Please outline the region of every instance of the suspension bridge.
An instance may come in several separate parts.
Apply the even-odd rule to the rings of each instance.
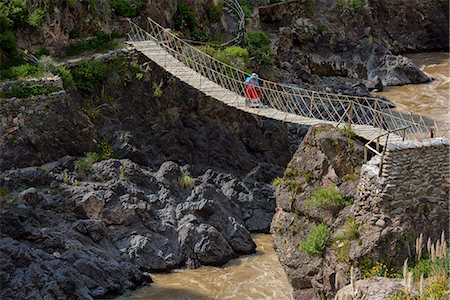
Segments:
[[[337,126],[349,126],[358,135],[368,140],[375,140],[379,143],[409,139],[421,140],[430,137],[430,132],[435,137],[448,134],[447,123],[438,123],[421,115],[401,112],[392,107],[392,103],[375,97],[362,97],[313,91],[286,84],[282,84],[266,80],[260,79],[261,103],[255,107],[247,105],[244,93],[246,87],[244,81],[249,75],[206,54],[180,38],[151,19],[148,19],[148,30],[143,29],[129,19],[130,29],[128,35],[128,42],[138,51],[179,79],[207,95],[227,105],[252,114],[286,122],[309,125],[325,123]]]

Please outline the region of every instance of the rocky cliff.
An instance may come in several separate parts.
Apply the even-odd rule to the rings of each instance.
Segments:
[[[304,0],[300,1],[287,1],[260,7],[258,8],[259,26],[270,33],[281,69],[281,77],[291,81],[299,80],[299,84],[311,83],[319,86],[324,83],[318,78],[310,75],[345,77],[370,80],[378,76],[385,85],[397,85],[426,82],[430,79],[407,59],[396,54],[407,52],[441,50],[448,51],[448,1],[325,1]]]
[[[383,173],[379,175],[380,161],[377,156],[362,166],[363,144],[357,140],[350,139],[349,131],[340,131],[328,126],[311,127],[311,128],[289,164],[276,190],[277,210],[272,223],[275,249],[294,290],[294,299],[318,299],[322,296],[332,298],[337,290],[350,282],[350,266],[354,267],[355,278],[400,273],[405,257],[413,264],[416,246],[415,240],[421,233],[434,242],[444,232],[448,231],[448,184],[444,183],[448,169],[448,141],[437,140],[420,143],[406,142],[390,146],[385,157]],[[375,289],[366,282],[358,283],[368,296]],[[389,282],[393,284],[385,293],[393,293],[399,282]],[[383,265],[383,274],[373,267]],[[422,175],[429,180],[417,179]],[[382,280],[373,282],[388,282]]]
[[[254,116],[228,107],[193,90],[138,54],[126,53],[100,62],[99,69],[109,65],[108,77],[96,83],[93,89],[74,89],[54,94],[23,99],[2,99],[2,137],[0,141],[1,226],[1,269],[2,299],[49,298],[67,297],[88,299],[108,297],[151,281],[149,272],[166,271],[178,267],[197,267],[203,265],[221,265],[237,255],[256,251],[249,232],[268,232],[275,207],[272,179],[281,175],[291,156],[290,148],[302,138],[302,127],[287,127],[282,123]],[[73,73],[82,64],[71,66]]]

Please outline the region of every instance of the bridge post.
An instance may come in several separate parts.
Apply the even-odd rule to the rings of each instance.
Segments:
[[[350,107],[348,111],[348,124],[350,130],[351,128],[352,123],[353,109],[353,102],[350,102]]]

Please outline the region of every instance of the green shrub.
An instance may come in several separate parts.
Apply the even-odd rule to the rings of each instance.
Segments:
[[[326,247],[326,243],[330,233],[327,225],[322,223],[314,226],[311,230],[307,237],[301,242],[299,246],[300,250],[311,255],[321,255]]]
[[[63,85],[66,90],[71,88],[74,87],[75,83],[72,75],[70,71],[64,66],[57,66],[55,70],[55,74],[59,75],[61,78],[63,82]]]
[[[0,197],[3,197],[8,195],[12,192],[7,188],[5,187],[1,187],[0,190]]]
[[[8,1],[0,1],[0,28],[6,28],[13,27],[15,23],[19,23],[19,22],[23,21],[27,13],[26,0],[10,0]]]
[[[270,39],[268,34],[262,31],[252,31],[248,32],[245,39],[246,47],[248,50],[250,57],[255,60],[259,64],[263,64],[271,66],[275,65],[274,64],[274,57],[272,53],[271,44]]]
[[[351,0],[351,7],[355,10],[359,10],[364,7],[365,3],[365,0]]]
[[[249,67],[250,60],[249,59],[249,55],[248,50],[238,46],[230,46],[232,47],[227,47],[222,50],[217,51],[214,57],[220,61],[224,63],[234,67],[238,69],[244,70]]]
[[[64,49],[64,56],[72,56],[79,55],[85,52],[90,51],[94,51],[98,52],[107,50],[112,49],[117,46],[117,42],[109,35],[103,32],[97,32],[93,38],[77,42],[70,45]]]
[[[41,47],[37,49],[34,53],[35,56],[39,58],[43,56],[48,56],[50,53],[48,49],[44,47]]]
[[[109,0],[109,2],[111,6],[116,14],[125,17],[135,17],[137,14],[137,8],[136,4],[132,3],[131,4],[129,0]]]
[[[349,241],[354,240],[359,238],[360,234],[359,232],[360,224],[358,224],[354,218],[348,218],[345,223],[343,227],[342,233],[338,236],[337,235],[336,240],[341,241]]]
[[[47,73],[36,65],[35,64],[27,63],[28,64],[24,64],[17,66],[12,67],[7,70],[5,70],[2,74],[4,78],[15,79],[25,79],[33,77],[41,77],[49,74]]]
[[[320,207],[328,209],[340,209],[349,204],[349,202],[344,199],[341,194],[337,191],[336,186],[332,184],[325,188],[318,188],[312,192],[308,198],[305,202],[305,209],[309,209],[313,207]]]
[[[183,173],[179,180],[179,184],[182,189],[189,189],[194,187],[195,185],[195,181],[191,176],[189,173]]]
[[[75,86],[79,89],[86,92],[92,93],[95,89],[108,75],[110,69],[108,64],[101,61],[95,60],[90,61],[85,61],[74,67],[72,71],[72,75],[74,80]]]
[[[14,86],[8,91],[0,93],[0,97],[5,98],[10,98],[14,97],[21,98],[25,98],[38,95],[48,95],[54,91],[56,90],[45,87],[44,86],[35,84],[36,85],[27,86],[24,84],[20,84]]]
[[[41,28],[42,24],[43,24],[44,18],[46,14],[44,10],[42,8],[38,8],[34,10],[28,17],[27,23],[33,27],[37,28]]]
[[[109,159],[113,157],[113,152],[112,147],[108,140],[103,140],[101,144],[102,150],[102,154],[101,152],[100,158],[103,160]]]
[[[176,12],[173,18],[174,22],[176,28],[181,29],[188,28],[186,29],[194,30],[196,26],[197,20],[197,14],[190,4],[184,0],[183,0],[178,3]]]
[[[272,186],[275,187],[277,187],[281,185],[283,181],[282,178],[278,177],[276,177],[272,182]]]
[[[206,14],[208,18],[208,20],[212,23],[214,23],[219,22],[223,14],[223,2],[221,2],[217,5],[212,4],[214,3],[209,4],[206,9]]]
[[[172,126],[178,121],[179,117],[179,111],[177,107],[173,107],[168,109],[167,109],[163,115],[163,121],[166,125],[167,126]]]
[[[92,152],[87,152],[84,157],[83,157],[79,159],[75,162],[75,171],[79,172],[84,173],[92,169],[92,165],[96,162],[100,160],[101,158],[98,153]]]
[[[344,125],[340,130],[341,134],[347,137],[348,138],[353,139],[356,135],[356,134],[350,126],[346,125]]]
[[[241,0],[240,3],[240,5],[245,15],[245,17],[249,18],[251,15],[253,11],[253,5],[251,4],[249,0]]]
[[[158,98],[162,96],[163,93],[161,88],[162,84],[163,83],[157,84],[154,80],[152,83],[153,92],[154,96]]]
[[[17,48],[16,43],[15,35],[12,31],[8,30],[2,32],[0,31],[0,56],[2,56],[2,59],[0,59],[0,65],[1,69],[5,69],[21,64],[25,63],[25,61],[20,54]],[[2,77],[4,76],[2,73]]]

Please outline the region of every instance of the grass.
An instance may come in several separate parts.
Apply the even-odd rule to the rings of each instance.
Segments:
[[[283,183],[283,179],[279,177],[277,177],[272,181],[272,185],[273,187],[277,187],[279,186]]]
[[[25,64],[18,65],[2,71],[2,75],[1,73],[3,79],[26,79],[34,77],[39,78],[39,77],[43,77],[48,75],[50,74],[38,66],[34,64],[29,63],[25,63]]]
[[[162,86],[162,82],[159,84],[154,81],[152,83],[153,95],[158,98],[162,96],[163,94],[163,92],[161,88]]]
[[[348,218],[345,223],[343,227],[342,233],[338,236],[337,235],[336,240],[341,241],[347,240],[348,241],[354,240],[359,238],[360,236],[359,230],[360,226],[360,224],[356,222],[357,221],[353,218]]]
[[[353,139],[356,135],[356,134],[353,130],[352,128],[347,125],[343,125],[345,126],[340,129],[341,134],[347,137],[348,138]]]
[[[342,177],[342,181],[344,182],[349,181],[354,181],[358,179],[358,176],[353,172],[348,174],[347,174]]]
[[[10,191],[9,189],[5,187],[1,187],[0,190],[0,197],[3,197],[8,195],[11,193],[11,189]]]
[[[314,226],[311,230],[307,237],[299,244],[299,249],[304,252],[311,255],[321,255],[326,247],[326,243],[330,233],[328,226],[322,223]]]
[[[347,200],[341,195],[338,191],[335,185],[331,184],[325,188],[318,188],[311,192],[310,196],[308,198],[305,202],[305,208],[308,209],[315,207],[317,208],[334,209],[340,209],[351,203]]]
[[[179,184],[182,189],[189,189],[194,187],[195,185],[195,181],[191,176],[190,174],[186,172],[187,173],[183,173],[179,180]]]
[[[83,157],[79,159],[75,162],[75,171],[82,173],[86,173],[86,172],[91,170],[93,164],[101,159],[100,155],[94,152],[87,152],[84,157]]]

